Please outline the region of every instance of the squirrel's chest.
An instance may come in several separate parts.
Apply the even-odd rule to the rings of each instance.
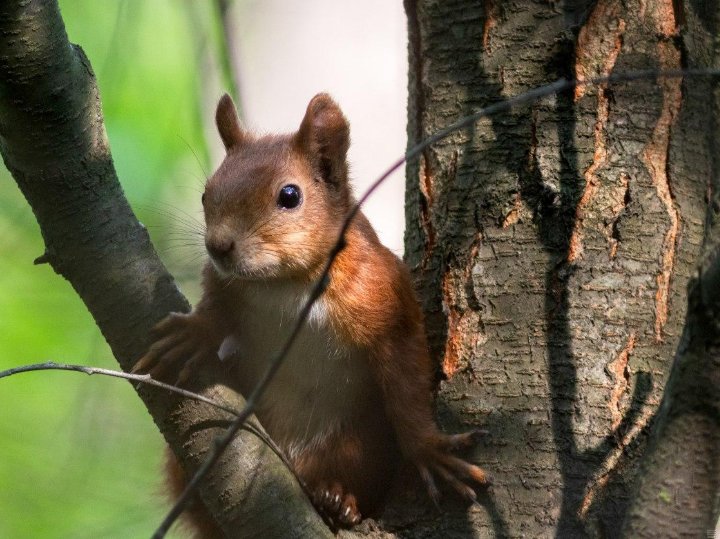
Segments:
[[[292,348],[259,403],[257,416],[273,438],[290,452],[321,441],[324,437],[338,429],[349,426],[366,405],[374,405],[377,398],[366,351],[342,341],[331,327],[326,306],[321,299],[315,306],[309,320],[305,324]],[[250,290],[243,297],[243,316],[239,318],[237,331],[231,339],[242,390],[247,396],[290,336],[306,298],[305,294],[296,289],[275,288]]]

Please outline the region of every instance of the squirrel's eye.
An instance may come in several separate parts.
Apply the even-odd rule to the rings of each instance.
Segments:
[[[300,189],[297,185],[289,184],[291,185],[286,185],[281,188],[278,198],[277,203],[280,208],[291,209],[300,205],[301,201],[301,194]]]
[[[204,206],[206,199],[206,194],[204,193],[202,193],[201,200],[201,201]]]

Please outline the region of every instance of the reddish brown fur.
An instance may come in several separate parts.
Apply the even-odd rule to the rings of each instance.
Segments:
[[[361,344],[370,350],[371,365],[384,396],[386,410],[391,419],[404,454],[414,454],[423,451],[428,443],[432,444],[439,433],[433,420],[431,407],[432,367],[427,350],[422,315],[412,289],[409,273],[397,257],[381,244],[365,217],[360,213],[348,235],[346,248],[338,257],[332,269],[327,295],[330,314],[333,325],[349,342]]]
[[[309,321],[303,349],[287,359],[257,410],[257,416],[288,455],[298,475],[311,490],[316,506],[337,524],[350,526],[379,507],[401,455],[416,465],[432,497],[438,496],[432,475],[439,476],[468,500],[476,497],[467,482],[488,483],[483,470],[450,454],[452,450],[474,444],[474,433],[449,436],[438,430],[432,415],[432,366],[427,350],[422,316],[408,273],[401,261],[381,244],[368,221],[360,212],[347,232],[345,249],[339,254],[331,270],[328,288],[320,301],[315,321]],[[213,260],[204,270],[203,297],[190,315],[172,315],[157,328],[160,338],[135,368],[161,375],[184,364],[181,376],[191,376],[199,361],[213,361],[222,343],[236,336],[242,343],[230,356],[239,372],[234,378],[241,392],[252,389],[258,355],[265,355],[276,343],[262,343],[262,333],[252,333],[253,321],[277,318],[275,308],[291,312],[304,301],[302,293],[317,279],[353,200],[347,177],[348,124],[337,105],[324,93],[313,98],[297,134],[256,138],[240,129],[231,99],[224,97],[218,106],[217,125],[229,154],[207,184],[204,199],[207,228],[206,241]],[[303,415],[304,410],[291,409],[298,419],[273,416],[274,407],[295,403],[308,376],[318,375],[312,406],[334,406]],[[278,191],[290,184],[301,187],[303,202],[294,209],[278,208]],[[212,519],[196,507],[188,517],[199,526],[201,537],[214,537]],[[173,459],[169,467],[172,489],[176,494],[185,480]],[[305,358],[302,351],[323,356]]]

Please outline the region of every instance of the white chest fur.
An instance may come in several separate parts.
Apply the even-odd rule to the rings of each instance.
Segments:
[[[362,398],[367,398],[367,389],[372,382],[367,359],[364,352],[341,341],[330,326],[322,297],[316,304],[298,339],[257,406],[257,415],[269,433],[293,458],[296,452],[321,441],[335,430],[352,421]],[[266,370],[270,360],[276,355],[288,338],[307,297],[307,290],[289,284],[280,286],[253,283],[244,288],[241,295],[243,317],[235,335],[228,339],[221,349],[225,353],[234,352],[231,360],[237,362],[242,391],[247,395]]]

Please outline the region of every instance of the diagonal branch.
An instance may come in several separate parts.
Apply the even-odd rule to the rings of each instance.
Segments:
[[[58,363],[51,361],[43,363],[24,365],[0,371],[0,379],[18,374],[23,373],[45,370],[60,370],[78,372],[90,375],[100,375],[124,379],[161,388],[178,394],[184,397],[194,399],[208,404],[235,416],[239,415],[237,411],[221,402],[210,399],[204,396],[154,379],[148,374],[135,374],[101,368],[82,365]]]
[[[42,259],[50,263],[56,272],[66,278],[84,301],[124,370],[128,370],[149,344],[148,329],[171,311],[187,311],[189,306],[154,251],[144,227],[136,219],[123,194],[114,169],[104,127],[99,96],[91,66],[80,48],[69,43],[56,0],[19,1],[9,0],[0,4],[0,153],[37,217],[47,250]],[[254,436],[242,434],[234,440],[220,464],[209,475],[199,491],[205,503],[223,528],[238,536],[279,536],[290,530],[309,537],[329,536],[329,531],[312,508],[297,482],[275,454]],[[190,473],[198,467],[214,438],[233,417],[193,401],[139,387],[138,392],[165,438]],[[243,409],[243,398],[220,384],[222,373],[207,372],[188,388],[212,399],[223,401],[234,409]]]

